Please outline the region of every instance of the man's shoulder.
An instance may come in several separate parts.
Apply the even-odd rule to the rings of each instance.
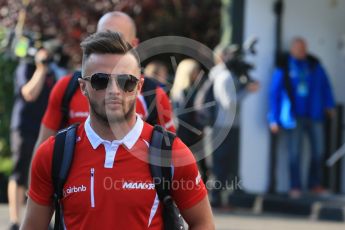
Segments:
[[[190,152],[190,151],[187,145],[177,136],[176,136],[174,140],[174,142],[172,148],[173,151],[180,150],[184,151],[183,152],[187,151]]]
[[[60,134],[60,133],[65,131],[69,128],[72,126],[70,126],[64,129],[59,130],[56,135],[52,136],[51,136],[41,144],[38,150],[38,152],[41,148],[45,150],[49,150],[47,149],[53,150],[55,144],[56,136]],[[83,136],[83,133],[85,133],[84,124],[85,123],[81,123],[80,125],[79,123],[77,129],[76,134],[77,138]]]
[[[49,166],[50,169],[51,165],[53,154],[53,149],[55,141],[55,137],[53,136],[51,136],[40,145],[37,150],[34,156],[33,160],[32,167],[45,167]]]
[[[142,139],[149,143],[151,142],[152,134],[153,134],[154,126],[144,121],[144,124],[141,135],[140,136]],[[176,147],[175,144],[172,146],[173,150],[179,148],[180,148],[181,144],[180,142],[183,142],[176,136],[175,136],[174,141],[174,143],[176,142],[175,140],[177,139],[179,140],[179,142]],[[177,135],[176,134],[171,132],[167,130],[166,129],[167,133],[171,133],[173,135]],[[164,126],[163,129],[165,129]]]
[[[150,124],[145,121],[143,121],[144,123],[144,125],[140,136],[141,138],[149,143],[150,143],[152,135],[152,134],[154,127]]]
[[[156,89],[156,94],[159,96],[168,98],[168,95],[167,94],[161,86],[157,86]]]
[[[195,159],[190,149],[183,142],[179,137],[175,136],[174,140],[172,144],[172,155],[173,165],[178,167],[179,166],[183,166],[193,164],[195,163]],[[149,145],[151,142],[152,135],[154,128],[154,127],[148,123],[144,122],[144,126],[141,134],[141,138],[147,142]]]
[[[54,88],[58,88],[60,90],[65,90],[67,87],[72,78],[72,75],[70,74],[68,75],[67,75],[63,77],[59,80],[57,82],[54,87]]]
[[[40,149],[44,149],[44,150],[48,149],[52,146],[54,145],[55,141],[55,136],[51,136],[41,144],[38,150],[39,151]]]
[[[315,66],[320,65],[320,61],[319,58],[312,54],[308,54],[307,57],[307,59],[312,66]]]
[[[219,71],[215,72],[216,73],[212,76],[211,77],[212,83],[213,81],[214,86],[216,89],[220,89],[227,88],[230,83],[233,82],[233,78],[231,73],[229,70],[225,69],[220,69]],[[217,90],[213,91],[216,93],[217,93]]]
[[[164,97],[168,98],[168,96],[166,92],[164,90],[160,85],[158,81],[155,79],[148,77],[144,76],[144,84],[142,89],[142,93],[147,93],[144,95],[153,95],[155,94],[161,96],[159,97]],[[144,98],[145,100],[145,97]]]
[[[144,79],[144,84],[151,85],[149,86],[155,87],[159,86],[159,82],[155,79],[154,78],[143,75]]]
[[[224,62],[220,63],[214,66],[210,69],[210,75],[218,74],[221,73],[225,73],[229,72],[229,71],[224,63],[222,63]]]

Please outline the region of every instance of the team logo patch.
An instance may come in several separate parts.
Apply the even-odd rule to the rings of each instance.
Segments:
[[[122,186],[123,189],[132,190],[151,190],[155,189],[155,185],[152,183],[133,182],[124,182]]]

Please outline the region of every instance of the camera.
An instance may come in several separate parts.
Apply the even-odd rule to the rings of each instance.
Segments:
[[[252,78],[249,73],[252,69],[256,68],[252,64],[245,61],[244,58],[247,53],[254,55],[256,54],[255,45],[257,44],[258,40],[255,38],[253,38],[244,43],[241,47],[235,45],[235,46],[230,47],[230,54],[226,61],[225,59],[225,64],[228,69],[238,80],[240,89],[242,89],[246,87],[249,83],[254,82],[253,78]]]
[[[35,61],[35,56],[39,49],[43,48],[47,50],[49,54],[48,58],[42,61],[43,64],[49,64],[53,62],[62,67],[64,67],[68,61],[68,56],[63,52],[63,48],[61,42],[57,39],[51,36],[49,37],[44,37],[37,33],[25,31],[21,36],[16,36],[13,30],[8,38],[8,42],[11,53],[13,53],[15,57],[27,59],[29,62],[34,63]]]

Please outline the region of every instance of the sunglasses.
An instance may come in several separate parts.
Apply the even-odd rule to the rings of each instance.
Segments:
[[[132,92],[135,88],[139,80],[134,76],[129,74],[114,74],[100,73],[96,73],[91,76],[86,76],[81,79],[85,79],[84,80],[90,81],[92,88],[96,90],[103,90],[107,88],[109,81],[110,77],[114,77],[118,86],[122,91],[127,92]]]

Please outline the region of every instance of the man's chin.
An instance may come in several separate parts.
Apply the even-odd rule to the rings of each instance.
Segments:
[[[127,120],[126,115],[119,111],[110,111],[112,112],[107,112],[107,118],[109,122],[110,123],[119,122],[123,122]]]

